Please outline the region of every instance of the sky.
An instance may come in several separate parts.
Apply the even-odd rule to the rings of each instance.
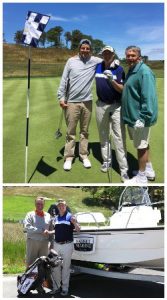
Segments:
[[[25,20],[28,10],[50,15],[51,18],[45,30],[46,31],[55,26],[61,26],[64,30],[63,34],[67,31],[78,29],[85,34],[90,35],[95,39],[103,40],[104,44],[112,46],[116,51],[119,58],[124,58],[125,48],[130,45],[136,45],[140,47],[142,51],[142,55],[147,55],[150,60],[164,59],[164,3],[80,3],[48,3],[42,2],[32,3],[28,3],[3,3],[3,31],[5,39],[9,43],[14,43],[14,35],[16,31],[24,29]]]

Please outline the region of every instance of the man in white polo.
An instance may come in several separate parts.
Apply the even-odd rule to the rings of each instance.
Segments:
[[[73,232],[74,230],[79,231],[80,227],[76,220],[72,215],[67,209],[66,201],[62,200],[64,199],[59,199],[58,202],[57,207],[59,212],[57,216],[56,215],[54,221],[55,235],[54,249],[63,259],[63,266],[59,265],[58,267],[54,268],[53,277],[53,289],[51,293],[52,295],[56,294],[60,292],[62,296],[66,296],[68,295],[70,275],[70,271],[71,259],[74,246],[73,245]],[[51,231],[52,232],[47,232],[50,234],[54,233]]]
[[[124,182],[129,179],[127,172],[128,172],[128,165],[126,156],[125,137],[125,126],[122,121],[121,114],[121,95],[123,87],[123,82],[125,78],[125,74],[122,66],[119,65],[119,61],[115,60],[115,56],[114,49],[110,46],[105,46],[102,50],[103,61],[97,65],[95,77],[96,81],[96,90],[98,99],[96,103],[96,117],[101,147],[101,152],[103,160],[103,163],[101,167],[101,172],[107,172],[112,165],[111,145],[109,141],[110,129],[111,129],[112,140],[115,149],[117,161],[119,165],[120,173],[121,177],[121,181]]]

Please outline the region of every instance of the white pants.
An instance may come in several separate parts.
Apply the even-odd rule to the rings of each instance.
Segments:
[[[60,255],[63,259],[63,264],[56,267],[53,270],[52,277],[53,275],[53,289],[55,290],[61,287],[62,285],[62,290],[64,291],[68,291],[69,286],[70,274],[71,259],[74,246],[73,247],[73,242],[65,244],[59,244],[55,242],[54,245],[55,252],[56,250],[59,256]]]
[[[100,141],[101,147],[101,151],[102,157],[104,162],[108,162],[111,163],[111,148],[109,140],[109,136],[111,132],[112,140],[114,145],[116,156],[119,166],[121,174],[125,174],[128,170],[128,165],[126,156],[125,133],[125,127],[122,121],[121,116],[121,107],[119,104],[115,103],[110,105],[106,104],[105,103],[98,100],[96,103],[96,118]]]

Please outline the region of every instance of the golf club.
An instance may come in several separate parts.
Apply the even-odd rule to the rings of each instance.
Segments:
[[[108,136],[107,151],[107,164],[109,164],[109,156],[113,155],[112,154],[111,143],[111,119],[110,121],[112,113],[110,111],[109,116],[109,129]],[[109,167],[107,170],[108,178],[110,184],[112,181],[112,158],[111,156],[111,161],[110,163],[111,171]]]
[[[60,116],[60,118],[59,125],[57,131],[55,133],[55,138],[57,139],[61,137],[62,135],[61,130],[63,118],[63,108]]]
[[[62,125],[63,117],[64,112],[62,108],[62,111],[60,117],[59,125],[57,131],[55,133],[55,138],[57,139],[61,137],[62,136],[61,129]],[[68,77],[66,88],[66,97],[65,95],[66,103],[67,103],[68,96],[69,86],[70,81]]]

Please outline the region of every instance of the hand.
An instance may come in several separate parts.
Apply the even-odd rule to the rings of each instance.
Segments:
[[[74,226],[77,222],[76,219],[73,215],[71,218],[71,222]]]
[[[65,109],[66,107],[67,109],[68,105],[66,101],[62,100],[61,99],[60,104],[61,108]]]
[[[44,230],[43,233],[44,236],[48,236],[49,235],[49,231],[48,230]]]
[[[140,120],[139,119],[135,122],[134,129],[144,128],[144,123]]]
[[[102,73],[107,76],[107,80],[108,78],[111,82],[113,79],[113,75],[111,71],[110,70],[106,70]]]

